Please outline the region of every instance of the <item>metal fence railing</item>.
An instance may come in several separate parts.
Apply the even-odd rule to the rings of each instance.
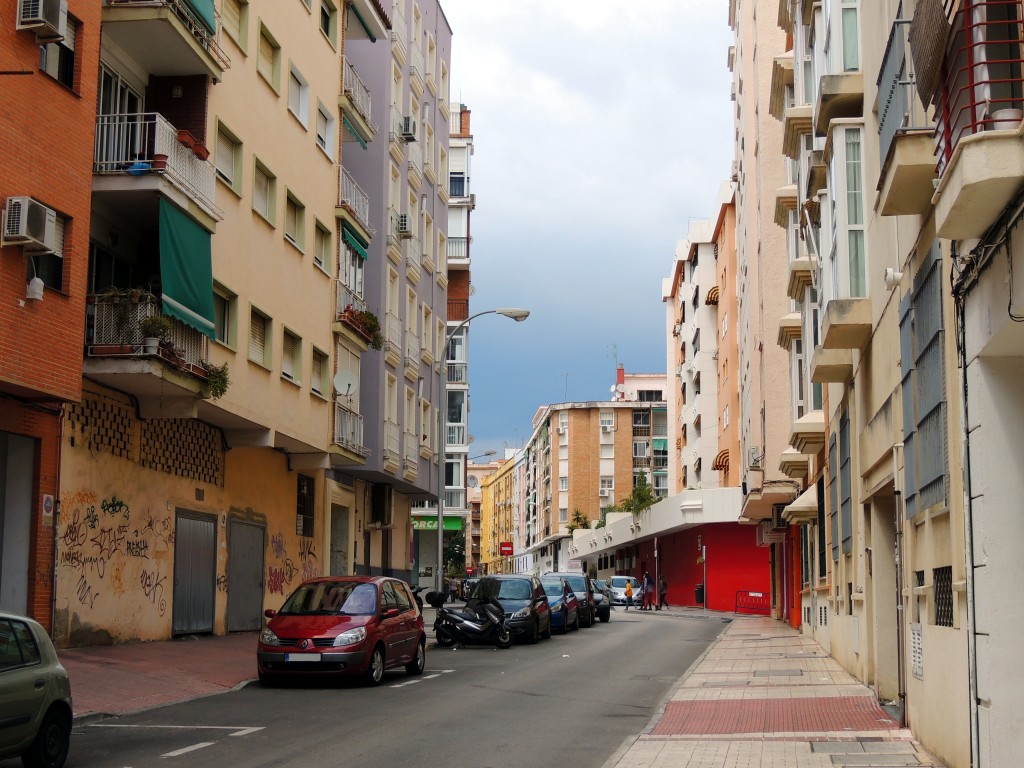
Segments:
[[[747,613],[767,615],[771,613],[771,598],[768,592],[744,590],[736,591],[735,608],[735,613]]]
[[[898,135],[913,131],[933,130],[934,126],[928,118],[917,94],[917,85],[909,50],[909,34],[911,22],[906,19],[897,19],[892,26],[878,78],[880,161],[884,169],[892,144]]]

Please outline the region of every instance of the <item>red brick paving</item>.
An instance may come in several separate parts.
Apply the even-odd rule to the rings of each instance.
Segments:
[[[657,736],[713,734],[846,731],[862,731],[899,729],[899,725],[870,696],[817,698],[701,701],[669,702],[661,719],[651,734]]]

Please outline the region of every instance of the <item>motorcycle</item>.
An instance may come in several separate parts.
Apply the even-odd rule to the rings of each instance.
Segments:
[[[444,607],[438,607],[434,627],[436,642],[439,647],[446,648],[457,644],[477,643],[475,644],[492,643],[498,648],[507,649],[512,645],[513,640],[511,632],[507,624],[505,613],[500,603],[494,598],[485,598],[471,607],[460,610]]]
[[[422,611],[424,607],[424,603],[423,599],[419,593],[425,589],[425,587],[420,586],[412,588],[413,597],[420,611]]]

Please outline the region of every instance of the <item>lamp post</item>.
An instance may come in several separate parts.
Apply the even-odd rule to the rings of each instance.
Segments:
[[[444,505],[446,454],[446,428],[445,430],[447,403],[446,385],[447,381],[447,349],[452,338],[473,319],[488,314],[498,314],[511,318],[517,322],[525,320],[530,314],[529,310],[516,308],[497,308],[476,313],[468,317],[447,333],[442,350],[443,357],[439,388],[439,408],[437,429],[438,433],[437,440],[438,472],[437,481],[438,490],[437,513],[438,532],[437,555],[437,571],[435,577],[435,588],[439,593],[443,587],[443,561]]]

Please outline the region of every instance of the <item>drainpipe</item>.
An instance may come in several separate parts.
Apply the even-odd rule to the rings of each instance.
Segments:
[[[892,448],[894,490],[895,502],[894,507],[895,529],[894,555],[896,571],[896,609],[898,696],[900,704],[900,725],[905,728],[907,724],[906,705],[906,684],[905,633],[904,623],[905,615],[903,599],[903,547],[904,511],[902,490],[899,480],[899,453],[904,447],[903,441],[894,444]]]

